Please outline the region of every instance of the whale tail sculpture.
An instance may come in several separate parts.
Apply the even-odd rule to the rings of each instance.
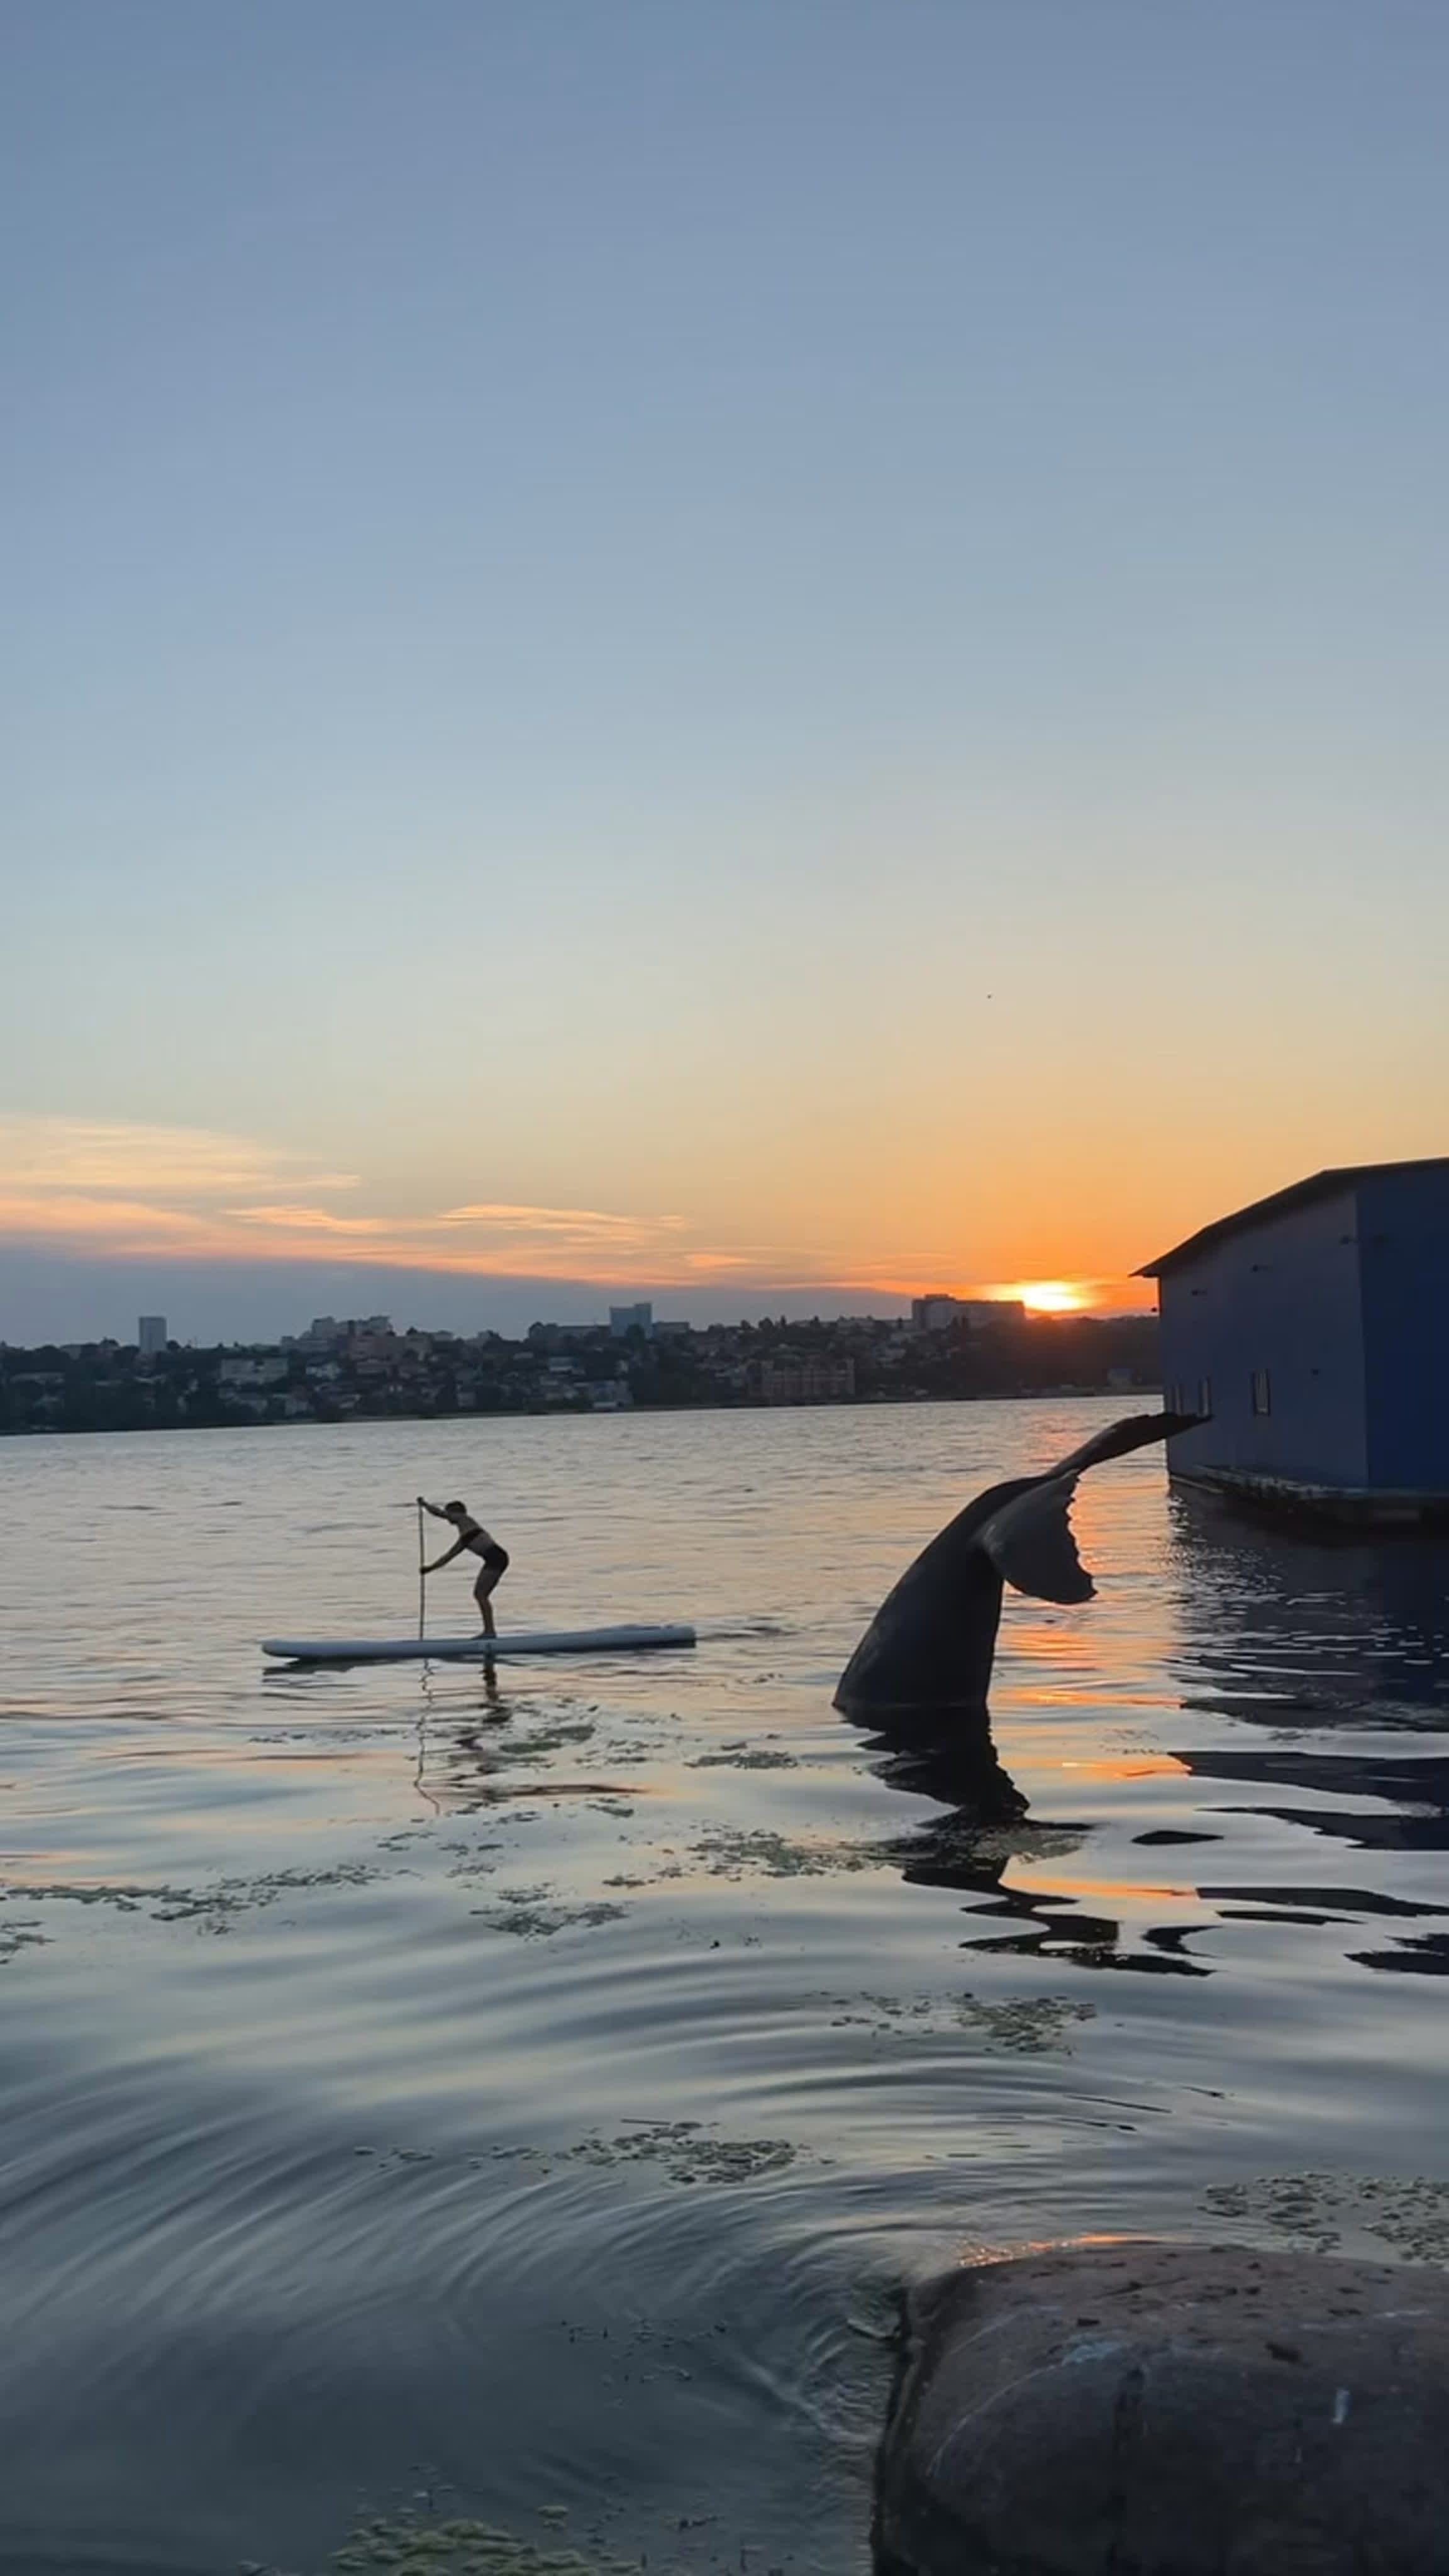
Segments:
[[[1079,1558],[1068,1515],[1078,1477],[1091,1467],[1194,1428],[1205,1416],[1163,1412],[1114,1423],[1043,1474],[1002,1483],[976,1498],[925,1548],[892,1590],[855,1650],[836,1690],[835,1705],[849,1718],[868,1723],[923,1719],[930,1713],[985,1711],[1004,1586],[1053,1603],[1076,1603],[1094,1596],[1093,1580]]]

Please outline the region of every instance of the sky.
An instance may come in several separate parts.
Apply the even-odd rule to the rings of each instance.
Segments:
[[[1059,1281],[1108,1308],[1147,1297],[1128,1274],[1209,1218],[1323,1166],[1449,1147],[1445,686],[1449,14],[1418,0],[415,0],[10,0],[0,13],[0,546],[0,1339],[131,1331],[143,1305],[184,1337],[277,1333],[322,1310],[507,1328],[637,1291],[680,1315],[891,1310],[913,1292]]]

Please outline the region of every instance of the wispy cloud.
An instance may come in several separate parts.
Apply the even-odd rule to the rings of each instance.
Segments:
[[[264,1203],[226,1208],[223,1216],[240,1224],[285,1232],[327,1232],[334,1235],[368,1237],[377,1230],[377,1221],[368,1216],[340,1216],[334,1211],[299,1205]]]
[[[863,1261],[834,1246],[711,1239],[684,1216],[479,1199],[416,1214],[369,1206],[357,1175],[327,1170],[300,1153],[204,1129],[0,1114],[0,1237],[67,1253],[205,1260],[326,1261],[487,1277],[586,1280],[602,1286],[696,1289],[715,1283],[834,1298],[906,1297],[936,1287],[969,1294],[1020,1293],[980,1287],[946,1251],[915,1246]],[[1090,1307],[1142,1302],[1130,1282],[1078,1281]]]
[[[92,1241],[98,1250],[125,1252],[171,1247],[177,1250],[205,1251],[209,1221],[192,1211],[166,1207],[121,1196],[110,1197],[60,1190],[26,1194],[9,1191],[0,1179],[0,1233],[24,1241],[64,1243],[72,1249]]]
[[[608,1276],[622,1262],[625,1278],[665,1258],[685,1223],[678,1217],[641,1218],[598,1211],[503,1203],[479,1203],[421,1215],[354,1214],[287,1202],[264,1202],[227,1208],[224,1215],[261,1238],[269,1234],[307,1239],[308,1247],[346,1245],[349,1257],[433,1267],[512,1273],[522,1268],[543,1274]]]
[[[416,1215],[357,1207],[358,1177],[314,1168],[307,1157],[251,1140],[196,1129],[0,1115],[0,1231],[13,1239],[78,1251],[204,1258],[344,1258],[358,1263],[497,1275],[586,1276],[604,1282],[685,1275],[686,1220],[677,1215],[644,1216],[593,1209],[481,1200]],[[355,1194],[345,1209],[316,1203],[331,1193]]]
[[[646,1220],[593,1210],[557,1209],[502,1203],[480,1203],[447,1211],[435,1221],[440,1229],[465,1227],[495,1233],[503,1237],[515,1234],[565,1236],[574,1241],[620,1245],[657,1241],[684,1230],[688,1221],[672,1214]]]
[[[358,1187],[356,1176],[315,1170],[309,1158],[236,1137],[194,1128],[0,1114],[0,1188],[66,1194],[91,1190],[162,1199],[229,1196],[273,1185],[286,1173],[293,1187],[326,1193]]]

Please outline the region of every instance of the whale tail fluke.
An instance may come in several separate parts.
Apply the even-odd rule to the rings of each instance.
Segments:
[[[1104,1429],[1041,1480],[997,1511],[978,1531],[977,1540],[1002,1578],[1014,1590],[1042,1600],[1065,1604],[1082,1602],[1094,1596],[1094,1583],[1078,1554],[1068,1515],[1077,1479],[1086,1469],[1191,1429],[1207,1417],[1165,1412],[1124,1419]]]
[[[1124,1419],[1108,1427],[1049,1471],[1051,1479],[1080,1475],[1090,1467],[1127,1454],[1143,1446],[1175,1437],[1194,1429],[1210,1418],[1206,1414],[1162,1412]]]
[[[851,1719],[889,1725],[985,1713],[1004,1586],[1042,1601],[1079,1604],[1093,1598],[1095,1586],[1077,1551],[1068,1516],[1077,1480],[1085,1469],[1196,1427],[1199,1415],[1165,1411],[1115,1422],[1057,1466],[1033,1477],[1010,1480],[979,1495],[934,1538],[899,1579],[855,1649],[837,1688],[835,1703]]]
[[[1066,1604],[1082,1602],[1094,1596],[1093,1579],[1080,1560],[1068,1515],[1077,1477],[1071,1473],[1033,1486],[997,1511],[978,1531],[978,1542],[1001,1577],[1018,1592],[1050,1602]]]

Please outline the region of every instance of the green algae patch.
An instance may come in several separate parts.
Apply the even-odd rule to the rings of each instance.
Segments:
[[[665,2179],[680,2185],[745,2183],[786,2169],[796,2161],[797,2150],[790,2142],[775,2138],[734,2140],[710,2138],[700,2123],[688,2121],[639,2123],[611,2139],[592,2134],[568,2152],[570,2160],[604,2168],[651,2163],[661,2166]]]
[[[695,1757],[685,1766],[691,1769],[710,1768],[725,1768],[743,1771],[781,1770],[798,1767],[796,1757],[784,1751],[738,1745]]]
[[[361,2525],[333,2555],[329,2564],[349,2576],[367,2576],[367,2571],[389,2571],[389,2576],[637,2576],[637,2565],[603,2552],[586,2552],[558,2543],[552,2532],[542,2545],[518,2534],[470,2519],[456,2519],[433,2525],[401,2518]],[[554,2525],[563,2518],[564,2508],[540,2507],[540,2518]]]
[[[980,2034],[987,2046],[1020,2055],[1044,2054],[1066,2047],[1072,2027],[1095,2018],[1095,2005],[1059,1996],[1022,1997],[991,2004],[969,1994],[961,1998],[957,2018],[966,2027]]]
[[[1039,1825],[1025,1818],[1011,1823],[965,1827],[960,1838],[960,1849],[980,1865],[1006,1865],[1013,1860],[1042,1862],[1072,1856],[1081,1850],[1087,1838],[1085,1829]]]
[[[1281,2236],[1293,2244],[1327,2254],[1339,2249],[1346,2238],[1365,2234],[1408,2261],[1449,2268],[1449,2182],[1423,2177],[1359,2177],[1322,2171],[1308,2171],[1211,2186],[1202,2195],[1202,2206],[1213,2216]]]
[[[624,1917],[627,1907],[605,1899],[574,1906],[549,1901],[555,1892],[546,1887],[500,1891],[495,1905],[473,1909],[474,1917],[494,1929],[520,1938],[545,1939],[570,1928],[591,1928]]]
[[[1045,2054],[1068,2047],[1071,2029],[1096,2017],[1095,2005],[1058,1995],[1026,1996],[989,2002],[969,1993],[954,2001],[897,1997],[864,1991],[830,2016],[830,2027],[860,2026],[875,2036],[937,2040],[963,2028],[972,2031],[987,2048],[1020,2055]]]
[[[752,1874],[775,1878],[807,1877],[873,1871],[891,1866],[886,1854],[874,1844],[843,1842],[807,1843],[789,1840],[778,1832],[720,1827],[711,1829],[691,1847],[693,1856],[703,1862],[711,1875],[735,1880]]]
[[[251,1878],[225,1878],[208,1887],[100,1881],[51,1881],[12,1885],[0,1892],[0,1902],[42,1902],[106,1908],[129,1914],[148,1914],[151,1920],[168,1924],[192,1921],[205,1930],[224,1931],[235,1917],[269,1907],[285,1896],[339,1887],[353,1888],[367,1884],[384,1875],[375,1865],[358,1861],[310,1869],[286,1868]]]

